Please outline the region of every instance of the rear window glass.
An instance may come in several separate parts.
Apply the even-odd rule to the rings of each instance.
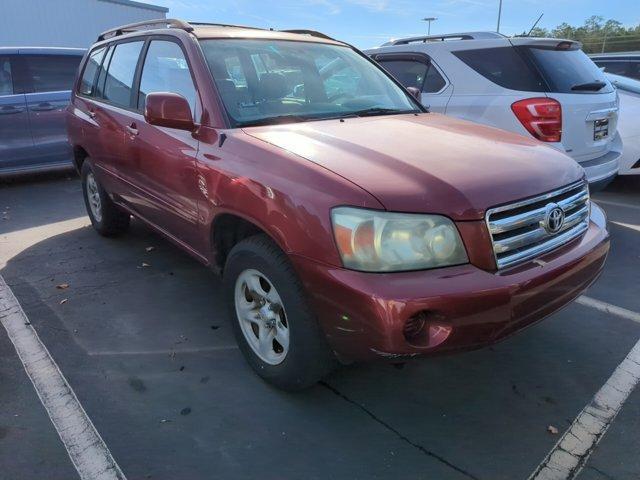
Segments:
[[[105,47],[101,47],[92,52],[86,64],[82,77],[80,87],[80,93],[89,96],[93,95],[94,86],[96,75],[105,53],[106,49]]]
[[[541,72],[548,84],[551,92],[556,93],[606,93],[614,91],[604,74],[582,50],[560,50],[552,48],[526,46],[521,48],[528,53]],[[585,89],[577,87],[595,83],[605,83],[601,88],[594,87]]]
[[[508,89],[522,91],[540,92],[545,91],[545,86],[537,71],[512,47],[499,47],[493,48],[453,51],[454,55],[478,73],[496,84]]]
[[[24,55],[34,93],[35,92],[46,92],[71,90],[79,64],[81,60],[81,56],[71,55]]]
[[[143,42],[141,41],[132,42],[117,44],[109,64],[105,81],[104,92],[104,98],[109,101],[118,106],[131,107],[132,103],[131,99],[133,82],[136,68]]]

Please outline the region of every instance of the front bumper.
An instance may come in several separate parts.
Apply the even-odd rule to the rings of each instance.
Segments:
[[[477,348],[493,343],[550,315],[580,295],[601,273],[609,248],[609,240],[604,213],[594,203],[589,228],[582,236],[534,261],[497,272],[486,271],[471,264],[426,271],[378,274],[358,272],[330,266],[297,256],[292,258],[330,345],[341,358],[356,361],[380,358],[397,359]],[[421,342],[408,341],[404,331],[407,320],[426,311],[427,325]]]

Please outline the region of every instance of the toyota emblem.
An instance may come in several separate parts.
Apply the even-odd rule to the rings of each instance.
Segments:
[[[550,234],[555,234],[559,232],[564,225],[565,218],[565,214],[561,207],[555,203],[551,203],[546,206],[544,219],[543,224],[544,229]]]

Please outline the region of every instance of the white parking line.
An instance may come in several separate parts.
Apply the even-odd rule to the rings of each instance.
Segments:
[[[622,202],[607,200],[602,199],[598,198],[594,198],[594,201],[599,204],[600,203],[607,205],[614,206],[624,207],[625,208],[636,209],[640,210],[640,205],[629,204]]]
[[[71,460],[82,480],[127,480],[116,462],[57,365],[38,336],[11,290],[0,275],[0,320],[15,348],[22,364],[66,449]]]
[[[567,480],[574,479],[579,473],[617,415],[631,393],[640,381],[640,341],[638,341],[623,361],[616,369],[607,381],[595,395],[591,401],[580,413],[569,428],[543,461],[529,478],[529,480]],[[584,296],[577,299],[578,303],[640,323],[640,314]]]
[[[593,308],[600,311],[618,316],[635,322],[640,323],[640,313],[629,310],[586,296],[582,296],[576,299],[576,303]]]
[[[173,355],[201,353],[235,350],[240,348],[236,345],[222,345],[218,346],[197,347],[191,348],[171,349],[153,350],[147,350],[121,351],[117,350],[97,351],[92,351],[88,352],[88,355],[93,356],[110,356],[129,355],[133,356],[140,355]]]
[[[640,225],[631,224],[615,221],[611,221],[611,223],[640,232]]]

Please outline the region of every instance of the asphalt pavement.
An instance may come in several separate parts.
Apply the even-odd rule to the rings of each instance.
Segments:
[[[0,184],[0,273],[19,301],[29,322],[49,351],[127,479],[467,479],[500,480],[527,479],[640,339],[640,322],[576,302],[537,325],[497,345],[474,352],[408,362],[404,365],[372,364],[343,367],[316,387],[298,394],[283,393],[262,382],[246,365],[235,343],[220,292],[222,282],[206,268],[135,220],[129,233],[116,239],[103,239],[92,230],[84,211],[79,180],[75,177],[43,176]],[[78,476],[9,339],[0,328],[0,479],[66,479]],[[609,216],[612,243],[610,256],[601,279],[585,294],[591,299],[640,313],[640,183],[618,181],[596,197]],[[633,392],[577,478],[588,479],[640,479],[640,392]]]

